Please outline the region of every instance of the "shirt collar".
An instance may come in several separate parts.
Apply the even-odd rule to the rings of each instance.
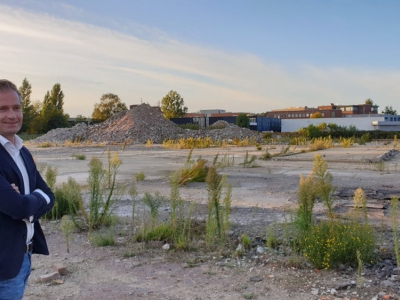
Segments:
[[[15,145],[15,146],[19,151],[22,148],[23,144],[23,140],[17,135],[15,135],[15,141],[14,139]],[[4,137],[5,136],[0,135],[0,142],[5,148],[5,145],[9,143],[12,144],[9,140]]]

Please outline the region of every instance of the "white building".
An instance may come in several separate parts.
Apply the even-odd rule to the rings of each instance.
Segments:
[[[281,119],[281,132],[296,132],[302,128],[307,127],[311,124],[316,125],[323,123],[329,124],[332,123],[336,124],[339,126],[344,126],[348,127],[353,125],[360,131],[371,131],[375,130],[388,131],[400,131],[400,115],[352,115],[351,117],[335,118],[329,118],[287,119]]]

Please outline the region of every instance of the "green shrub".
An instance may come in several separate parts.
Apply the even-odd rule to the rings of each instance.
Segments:
[[[200,125],[198,124],[189,123],[185,124],[182,124],[177,126],[183,129],[195,130],[199,130],[200,129]]]
[[[145,179],[145,173],[142,171],[140,172],[136,174],[135,173],[135,177],[136,181],[144,181]]]
[[[371,263],[373,258],[376,242],[376,234],[374,229],[371,225],[361,223],[357,221],[346,222],[337,220],[331,221],[323,221],[319,224],[312,226],[304,235],[300,240],[300,247],[305,257],[317,268],[329,269],[336,267],[340,264],[348,264],[356,266],[358,262],[357,255],[357,249],[360,253],[362,261]]]
[[[86,159],[86,155],[82,154],[78,154],[74,153],[73,155],[72,153],[72,157],[73,157],[79,160],[84,160]]]
[[[113,231],[109,230],[111,231],[109,231],[105,233],[100,233],[94,234],[90,236],[90,243],[93,245],[100,247],[110,246],[115,245],[115,237]]]
[[[137,234],[135,238],[136,242],[149,241],[160,241],[171,242],[173,241],[174,231],[173,227],[168,223],[164,223],[159,225],[148,231],[144,230],[144,231]]]
[[[72,177],[68,177],[67,182],[63,183],[61,187],[57,187],[54,191],[55,197],[55,204],[52,210],[45,215],[45,218],[54,219],[61,219],[64,215],[73,214],[79,209],[79,206],[82,201],[82,197],[80,187],[77,183]]]
[[[238,115],[236,121],[236,125],[240,127],[246,128],[250,128],[250,121],[249,117],[245,114],[242,113]]]
[[[370,134],[368,133],[364,133],[366,134],[361,135],[359,144],[361,145],[365,145],[366,143],[371,141],[372,140]]]

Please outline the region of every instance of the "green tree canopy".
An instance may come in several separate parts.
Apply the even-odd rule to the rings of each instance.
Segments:
[[[36,110],[34,106],[31,102],[30,95],[31,97],[32,89],[31,85],[29,82],[25,77],[24,79],[21,86],[19,87],[19,91],[21,95],[21,97],[22,111],[24,120],[20,131],[22,132],[26,132],[31,131],[31,126],[39,111]]]
[[[108,94],[103,94],[100,100],[100,103],[96,103],[92,115],[92,119],[104,121],[112,116],[117,113],[127,110],[127,107],[124,102],[123,104],[120,99],[117,95],[110,93],[106,93]]]
[[[162,99],[161,104],[161,109],[166,119],[177,118],[181,118],[185,116],[187,112],[188,108],[184,106],[184,101],[182,97],[175,91],[171,91]]]
[[[47,132],[53,129],[57,128],[68,127],[68,123],[69,115],[64,113],[63,109],[64,99],[64,94],[59,83],[56,83],[53,87],[51,91],[47,91],[42,104],[41,107],[40,113],[35,120],[35,127],[37,132]]]
[[[242,113],[238,115],[236,121],[236,125],[240,127],[246,128],[250,128],[250,120],[248,116],[246,114]]]
[[[370,105],[374,105],[373,100],[369,98],[366,100],[365,99],[365,104]]]
[[[392,106],[386,106],[382,112],[384,114],[393,115],[397,115],[397,111],[395,109],[394,110]]]

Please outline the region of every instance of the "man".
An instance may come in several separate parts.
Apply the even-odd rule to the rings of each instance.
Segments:
[[[12,82],[0,79],[0,300],[7,300],[22,299],[31,269],[31,253],[49,255],[45,237],[38,221],[41,216],[51,210],[54,205],[54,195],[39,174],[31,154],[22,144],[22,140],[16,135],[21,128],[23,119],[22,110],[22,101],[19,91]]]

